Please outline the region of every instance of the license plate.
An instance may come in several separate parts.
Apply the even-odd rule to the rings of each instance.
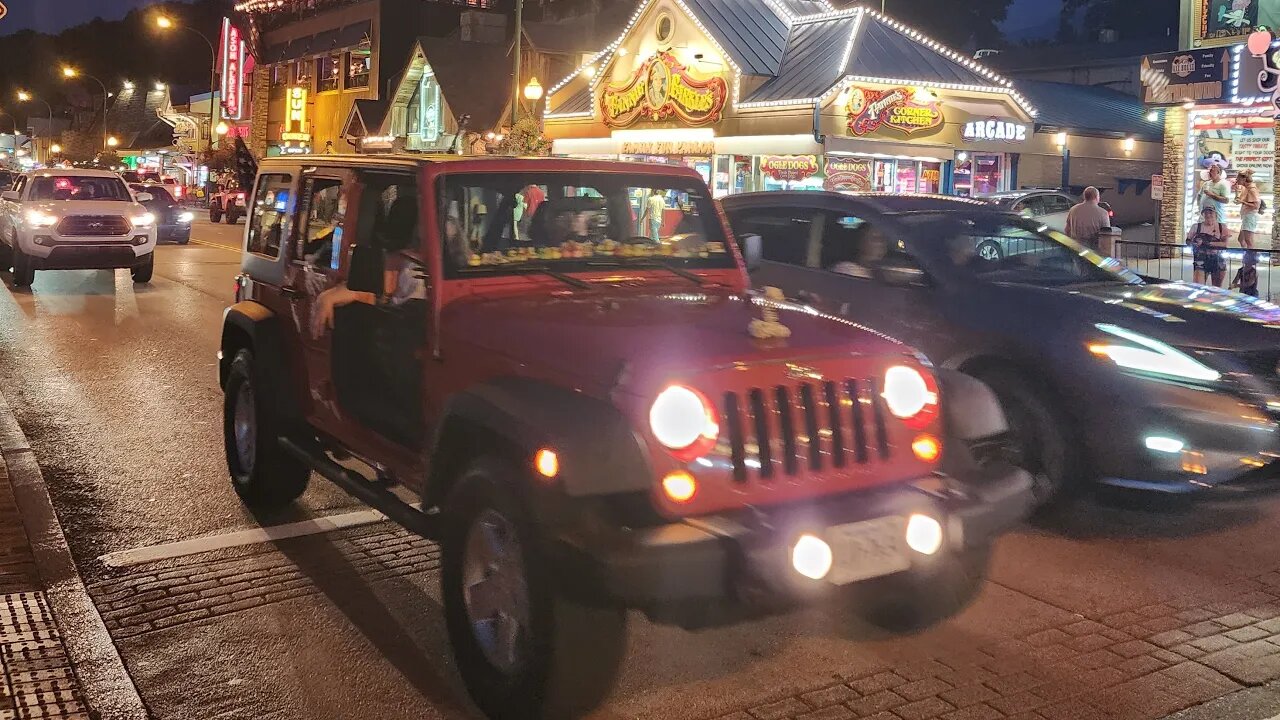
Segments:
[[[905,542],[905,519],[899,515],[830,527],[826,534],[832,550],[833,564],[828,578],[833,584],[841,585],[890,574],[908,569],[910,562]]]

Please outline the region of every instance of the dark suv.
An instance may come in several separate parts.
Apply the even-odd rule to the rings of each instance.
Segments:
[[[816,600],[853,603],[875,622],[916,625],[948,616],[972,597],[985,573],[990,542],[1030,508],[1030,478],[982,447],[1007,429],[994,398],[982,384],[938,371],[910,347],[857,325],[749,291],[742,262],[704,183],[692,170],[664,166],[551,159],[315,156],[266,159],[253,188],[236,303],[226,313],[220,356],[227,458],[234,488],[250,505],[276,507],[301,495],[313,470],[417,533],[441,541],[446,619],[459,670],[476,703],[494,718],[577,714],[605,696],[624,656],[627,608],[684,626],[731,621]],[[391,491],[397,483],[421,501],[417,507]],[[961,418],[942,412],[950,403],[965,409]]]

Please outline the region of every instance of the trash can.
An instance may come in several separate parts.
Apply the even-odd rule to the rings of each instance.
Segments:
[[[1122,233],[1121,228],[1111,227],[1101,229],[1097,237],[1097,249],[1100,254],[1110,257],[1117,257],[1117,242],[1121,239]]]

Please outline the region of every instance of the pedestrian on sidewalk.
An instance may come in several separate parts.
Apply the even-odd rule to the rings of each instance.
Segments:
[[[1215,163],[1208,168],[1208,179],[1201,184],[1198,196],[1198,204],[1200,208],[1211,207],[1215,210],[1216,216],[1220,222],[1224,222],[1226,218],[1226,204],[1229,200],[1230,189],[1229,185],[1223,178],[1223,168]]]
[[[1238,270],[1231,284],[1231,289],[1237,289],[1242,293],[1255,297],[1259,297],[1258,288],[1257,253],[1253,250],[1248,250],[1243,254],[1242,265]]]
[[[1090,186],[1084,189],[1082,201],[1069,210],[1066,221],[1065,231],[1068,236],[1089,248],[1097,250],[1098,246],[1097,238],[1101,230],[1110,227],[1109,213],[1100,206],[1100,191],[1095,187]]]
[[[1235,202],[1241,205],[1241,227],[1238,237],[1239,244],[1243,248],[1250,249],[1254,247],[1253,238],[1258,228],[1261,205],[1261,199],[1259,191],[1253,181],[1251,170],[1242,170],[1238,173],[1235,185]]]
[[[1215,208],[1210,205],[1202,208],[1200,221],[1191,228],[1187,236],[1187,242],[1193,246],[1194,283],[1205,284],[1211,281],[1214,286],[1222,287],[1225,276],[1225,264],[1220,252],[1226,248],[1230,237],[1230,230],[1224,223],[1220,222]]]

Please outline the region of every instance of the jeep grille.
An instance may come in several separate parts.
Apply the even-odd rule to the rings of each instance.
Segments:
[[[58,235],[74,237],[99,236],[118,236],[127,235],[132,229],[132,225],[122,216],[87,216],[73,215],[63,218],[57,225]]]
[[[722,410],[735,482],[746,482],[753,473],[764,479],[773,478],[779,471],[787,475],[798,475],[804,465],[808,471],[819,471],[828,466],[841,468],[851,463],[868,464],[874,457],[884,462],[890,455],[883,402],[878,391],[878,381],[847,379],[843,381],[809,382],[725,393]]]

